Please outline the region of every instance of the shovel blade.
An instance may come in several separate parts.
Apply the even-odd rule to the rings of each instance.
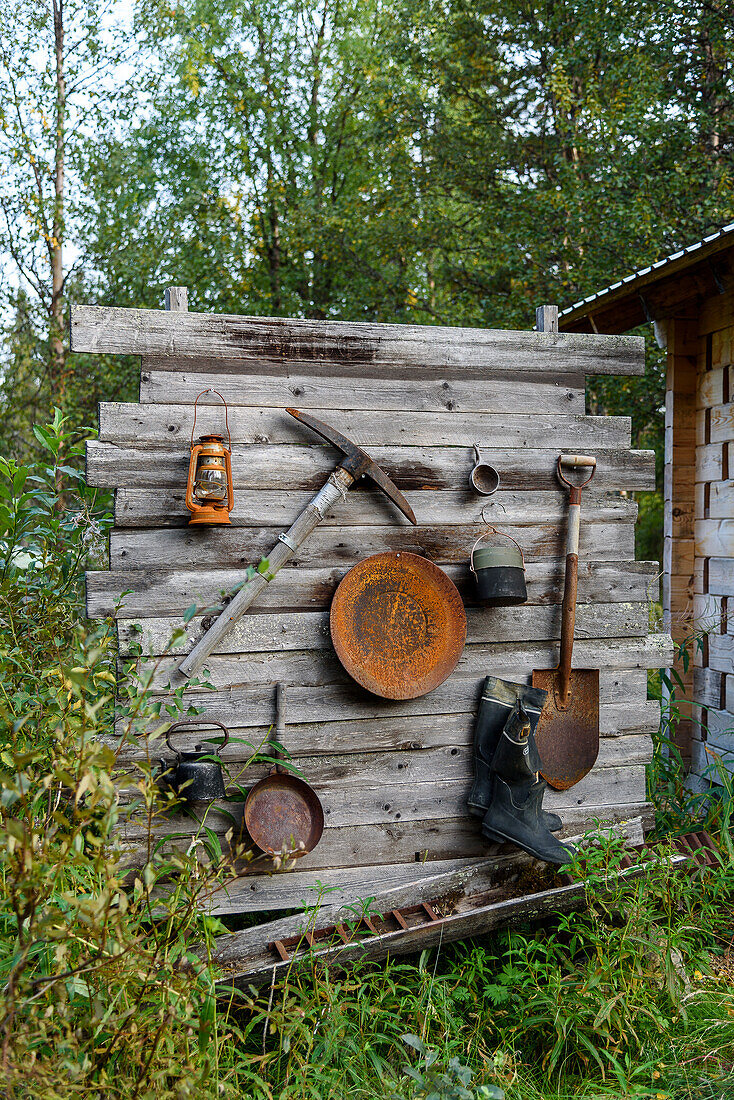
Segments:
[[[557,790],[566,790],[578,783],[592,768],[597,759],[599,750],[599,670],[572,670],[569,701],[565,707],[561,707],[559,701],[559,669],[548,670],[534,670],[532,680],[533,686],[548,691],[548,697],[540,717],[535,736],[541,760],[541,773],[551,787]]]

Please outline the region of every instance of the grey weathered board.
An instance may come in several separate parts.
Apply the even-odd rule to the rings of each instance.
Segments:
[[[526,683],[533,669],[557,662],[566,504],[553,472],[560,449],[596,454],[599,466],[582,522],[577,657],[584,667],[600,667],[602,748],[596,768],[576,788],[548,795],[547,804],[562,813],[566,834],[598,820],[617,821],[648,814],[643,776],[658,707],[646,699],[646,669],[670,662],[670,641],[664,635],[648,635],[648,603],[657,597],[657,564],[634,562],[635,491],[654,487],[654,455],[630,450],[629,420],[584,414],[584,374],[641,374],[643,343],[637,338],[229,317],[189,313],[177,287],[178,312],[76,307],[72,312],[72,346],[76,351],[143,355],[139,404],[106,403],[100,410],[100,438],[87,444],[89,483],[116,490],[115,527],[110,540],[110,571],[87,576],[88,614],[116,617],[121,662],[136,663],[164,702],[177,656],[170,650],[171,635],[181,632],[176,655],[193,647],[222,598],[269,549],[332,469],[338,455],[282,411],[289,405],[305,407],[364,445],[406,493],[419,521],[414,530],[376,490],[358,488],[325,521],[207,661],[210,689],[198,681],[187,688],[185,703],[230,725],[234,736],[259,746],[274,720],[274,682],[289,683],[287,745],[295,766],[315,785],[325,807],[326,828],[322,842],[290,872],[273,876],[259,859],[211,903],[221,912],[298,907],[320,883],[343,887],[345,900],[426,877],[425,864],[447,872],[481,856],[509,857],[483,840],[477,822],[463,810],[471,771],[471,729],[483,678],[489,672]],[[427,696],[404,702],[382,701],[356,686],[343,671],[329,643],[328,609],[335,587],[354,562],[382,549],[403,549],[428,556],[451,575],[467,604],[468,644],[452,677]],[[231,528],[192,530],[183,503],[194,397],[208,385],[220,390],[230,404],[235,500]],[[522,608],[478,608],[467,562],[471,545],[482,530],[482,505],[487,519],[514,534],[526,554],[529,600]],[[160,739],[147,739],[154,722],[127,739],[121,718],[117,738],[122,834],[129,862],[138,860],[147,828],[135,808],[135,762],[159,753]],[[251,750],[237,740],[223,753],[231,792],[227,805],[211,807],[205,824],[223,834],[242,814],[236,794],[266,773],[262,765],[243,768]],[[493,498],[479,499],[467,486],[475,442],[500,473],[501,489]],[[180,813],[156,822],[155,835],[196,834],[197,822]],[[197,431],[224,427],[221,406],[208,394],[201,401]],[[182,632],[184,611],[194,603],[198,612]]]

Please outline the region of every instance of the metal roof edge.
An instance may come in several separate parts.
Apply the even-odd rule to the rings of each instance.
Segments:
[[[594,303],[611,297],[619,301],[628,295],[638,281],[643,281],[648,285],[659,278],[667,277],[687,268],[689,264],[697,262],[728,247],[734,247],[734,221],[695,243],[677,251],[664,258],[637,270],[602,289],[566,307],[559,312],[559,320],[564,318],[576,320],[589,315],[592,311],[588,307]],[[648,278],[654,274],[655,279]]]

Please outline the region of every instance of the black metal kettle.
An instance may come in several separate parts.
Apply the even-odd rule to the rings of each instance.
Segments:
[[[166,744],[176,755],[176,761],[172,763],[160,758],[159,786],[177,791],[186,802],[208,802],[225,798],[226,794],[221,763],[218,758],[210,759],[217,754],[205,748],[206,737],[202,742],[196,744],[193,751],[178,751],[171,744],[171,735],[176,731],[186,727],[218,726],[224,733],[224,738],[218,748],[222,750],[229,740],[229,731],[222,723],[204,718],[196,718],[179,721],[173,724],[166,733]]]

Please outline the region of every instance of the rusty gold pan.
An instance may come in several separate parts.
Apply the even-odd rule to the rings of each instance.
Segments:
[[[338,656],[348,673],[360,684],[375,694],[388,699],[408,699],[422,696],[442,683],[454,669],[464,648],[466,636],[466,616],[460,595],[452,581],[428,559],[411,553],[385,552],[368,557],[349,571],[339,585],[332,601],[330,619],[332,641]]]

